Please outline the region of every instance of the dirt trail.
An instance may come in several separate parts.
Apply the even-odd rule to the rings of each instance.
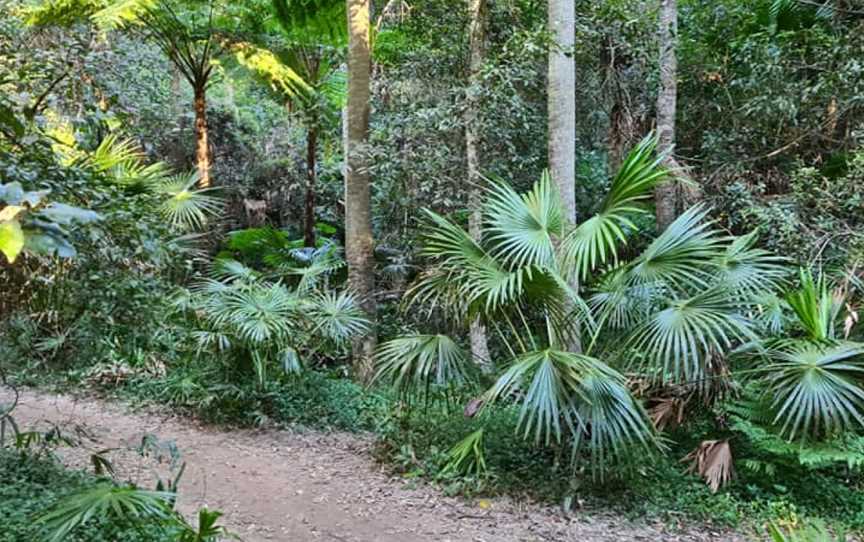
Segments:
[[[143,434],[151,433],[175,441],[188,465],[180,484],[180,509],[190,517],[201,505],[224,511],[223,523],[247,542],[280,541],[388,542],[643,541],[695,541],[740,539],[732,535],[703,528],[668,533],[662,526],[632,523],[620,517],[589,515],[567,518],[552,510],[534,504],[501,499],[482,502],[443,497],[434,487],[414,485],[386,474],[369,456],[370,441],[354,435],[311,432],[224,430],[199,425],[193,421],[147,412],[133,412],[121,405],[97,399],[51,395],[25,390],[13,417],[23,426],[30,427],[41,422],[80,424],[96,437],[93,448],[126,446],[140,441]],[[113,452],[112,461],[121,468],[119,475],[150,488],[157,474],[132,452]],[[69,448],[60,455],[69,466],[87,467],[88,453]]]

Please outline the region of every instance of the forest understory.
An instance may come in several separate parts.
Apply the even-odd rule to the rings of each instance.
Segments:
[[[864,45],[863,0],[0,0],[0,542],[180,542],[271,541],[766,540],[773,542],[846,542],[864,534]]]
[[[166,409],[152,408],[132,411],[122,404],[90,396],[75,397],[28,389],[22,392],[15,413],[16,421],[31,428],[62,426],[67,433],[86,432],[85,446],[62,448],[56,451],[62,463],[72,469],[89,469],[92,450],[113,450],[103,455],[114,464],[116,477],[146,488],[171,475],[170,461],[156,455],[144,457],[134,451],[148,434],[176,446],[185,465],[177,508],[192,520],[198,508],[207,507],[224,511],[223,524],[245,541],[338,542],[417,542],[651,541],[662,540],[686,542],[748,540],[746,535],[684,521],[679,525],[639,521],[597,510],[576,510],[570,515],[527,499],[446,497],[434,486],[388,473],[387,466],[377,462],[372,452],[374,441],[370,435],[309,430],[250,430],[222,429],[177,416]]]

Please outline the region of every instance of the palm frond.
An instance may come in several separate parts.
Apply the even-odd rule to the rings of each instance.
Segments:
[[[864,374],[864,345],[856,343],[843,343],[833,346],[793,342],[781,347],[770,354],[772,362],[766,369],[767,377],[770,383],[768,394],[776,413],[774,423],[781,425],[781,431],[791,439],[798,437],[822,437],[841,431],[864,426],[864,390],[861,385]]]
[[[643,354],[649,363],[662,371],[662,378],[680,382],[684,382],[702,379],[709,373],[708,361],[712,352],[723,352],[729,349],[737,342],[744,342],[754,338],[749,322],[741,316],[725,290],[713,287],[687,299],[670,301],[668,307],[654,314],[634,331],[628,344],[635,351]]]
[[[140,521],[148,519],[165,520],[172,517],[171,507],[176,495],[169,492],[146,491],[129,487],[119,487],[109,484],[103,484],[64,498],[37,519],[37,523],[42,524],[47,531],[48,542],[60,542],[67,539],[71,532],[92,519],[109,517],[117,521]]]
[[[724,251],[717,259],[717,281],[721,284],[730,292],[747,299],[766,294],[777,289],[788,272],[783,264],[789,260],[774,255],[767,251],[756,247],[757,232],[755,231],[747,235],[734,238]]]
[[[483,476],[486,472],[484,430],[482,428],[471,433],[451,448],[447,454],[448,459],[442,471],[442,475],[450,473],[457,473],[464,476],[468,475]]]
[[[798,289],[787,294],[786,301],[793,311],[799,324],[811,339],[819,341],[835,339],[835,323],[843,304],[843,295],[839,290],[832,291],[828,282],[824,275],[820,274],[815,280],[810,270],[801,269],[800,274],[800,285]]]
[[[633,216],[647,212],[639,205],[651,196],[653,188],[666,177],[667,172],[661,165],[661,157],[655,157],[656,138],[648,136],[629,152],[612,182],[611,187],[598,214],[581,223],[564,238],[561,249],[563,263],[562,267],[569,272],[574,272],[581,280],[585,280],[590,272],[608,261],[617,262],[617,254],[620,246],[626,244],[628,232],[637,229],[632,220]]]
[[[531,265],[551,267],[555,265],[555,238],[561,235],[564,223],[560,200],[556,187],[546,170],[529,192],[520,195],[504,181],[492,182],[487,189],[487,196],[484,211],[486,223],[485,231],[494,257],[505,264],[510,269]]]
[[[682,461],[690,461],[692,465],[688,468],[689,472],[696,473],[703,478],[714,494],[721,487],[729,483],[734,475],[734,468],[731,447],[728,440],[705,440],[696,449],[685,457]]]
[[[581,378],[581,396],[585,399],[577,401],[576,411],[583,424],[583,428],[574,435],[573,449],[574,459],[581,450],[586,449],[590,453],[591,465],[602,475],[610,459],[623,456],[624,452],[634,446],[649,448],[656,442],[651,424],[646,413],[642,407],[633,397],[626,385],[623,376],[599,362]]]
[[[223,204],[222,200],[211,195],[213,188],[195,189],[200,174],[196,171],[168,177],[154,186],[155,192],[165,198],[160,206],[160,211],[165,218],[172,226],[182,229],[200,229],[207,223],[208,219],[219,214]]]
[[[370,323],[361,309],[354,295],[346,291],[340,293],[328,292],[322,292],[313,297],[306,314],[314,324],[313,335],[319,333],[324,337],[338,343],[343,343],[366,332],[370,327]]]
[[[685,212],[654,240],[633,263],[630,272],[634,280],[641,283],[652,282],[663,282],[682,289],[703,287],[709,282],[716,267],[716,256],[722,249],[724,241],[717,230],[710,229],[713,223],[705,220],[710,209],[698,204]]]
[[[451,339],[444,335],[410,335],[391,340],[381,345],[376,353],[375,360],[375,373],[373,381],[386,381],[403,394],[419,389],[427,393],[431,386],[445,387],[462,385],[469,377],[468,359],[461,348]]]

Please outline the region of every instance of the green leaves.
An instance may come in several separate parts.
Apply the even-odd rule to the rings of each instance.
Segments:
[[[691,298],[671,301],[668,307],[654,314],[634,331],[629,345],[651,362],[656,363],[662,371],[662,378],[682,382],[704,379],[710,372],[709,362],[712,355],[722,355],[736,343],[754,338],[749,322],[738,313],[727,292],[721,289],[709,289]]]
[[[815,281],[811,271],[802,269],[800,273],[800,288],[787,294],[786,300],[796,316],[799,324],[808,335],[811,340],[818,341],[823,341],[835,338],[835,322],[839,313],[843,306],[843,295],[839,292],[832,292],[825,277],[821,274]]]
[[[5,256],[9,263],[14,263],[20,253],[23,249],[25,244],[25,237],[20,225],[16,220],[8,220],[0,223],[0,250]]]
[[[723,248],[723,240],[716,230],[709,229],[714,224],[706,219],[709,209],[701,205],[697,205],[685,212],[654,240],[633,263],[631,273],[635,280],[642,283],[661,281],[680,288],[695,287],[703,287],[708,284],[715,266],[714,260]]]
[[[374,381],[386,381],[404,394],[416,390],[422,390],[427,394],[431,386],[445,387],[450,386],[457,386],[467,381],[469,372],[467,359],[460,347],[448,337],[444,335],[408,335],[391,340],[381,345],[376,353]]]
[[[798,437],[821,437],[864,426],[864,390],[861,385],[864,371],[864,345],[853,343],[842,343],[832,346],[804,343],[793,343],[784,345],[770,353],[771,364],[765,370],[770,386],[768,393],[776,413],[774,423],[781,425],[783,433],[791,439]]]
[[[63,542],[78,527],[95,518],[110,518],[116,521],[140,521],[145,518],[166,521],[172,518],[172,503],[176,497],[175,493],[147,491],[129,487],[118,487],[111,484],[104,484],[82,492],[74,494],[62,500],[38,518],[37,522],[44,525],[48,532],[48,542]]]
[[[461,475],[468,475],[483,476],[486,472],[484,432],[482,428],[471,433],[451,448],[447,453],[448,460],[441,472],[442,476],[451,473],[457,473]]]
[[[210,195],[214,189],[210,188],[202,189],[195,188],[200,176],[197,171],[184,174],[179,174],[162,179],[153,185],[153,191],[164,198],[159,208],[160,212],[171,225],[182,230],[191,230],[203,228],[208,219],[219,214],[222,208],[222,200]]]
[[[655,157],[656,139],[652,136],[647,136],[628,154],[612,182],[611,188],[604,201],[599,213],[582,222],[565,237],[562,243],[563,266],[566,270],[574,272],[582,281],[586,280],[590,272],[609,261],[617,264],[617,255],[619,247],[627,243],[627,232],[637,229],[631,218],[647,212],[639,205],[651,196],[653,189],[667,174],[660,164],[661,158]]]
[[[0,208],[0,251],[11,265],[23,250],[48,254],[56,253],[59,257],[72,257],[76,252],[66,239],[69,233],[60,226],[68,226],[78,223],[87,223],[100,219],[97,213],[61,203],[53,202],[45,205],[43,200],[49,191],[25,191],[20,183],[15,182],[7,184],[0,184],[0,204],[6,204]]]

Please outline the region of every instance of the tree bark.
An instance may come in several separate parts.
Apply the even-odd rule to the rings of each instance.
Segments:
[[[663,231],[675,220],[679,211],[679,199],[676,183],[672,181],[680,168],[673,155],[675,143],[677,104],[677,59],[676,52],[677,30],[677,0],[660,0],[659,23],[659,55],[660,85],[657,102],[657,122],[658,152],[666,156],[662,164],[673,172],[672,179],[659,185],[655,189],[656,218],[658,231]]]
[[[376,343],[374,325],[376,306],[374,295],[373,242],[371,220],[370,183],[368,156],[368,129],[369,125],[371,64],[370,47],[370,0],[346,0],[349,36],[347,61],[348,67],[348,95],[346,108],[345,147],[346,170],[345,179],[345,208],[346,254],[349,286],[358,297],[362,309],[373,324],[370,332],[355,343],[353,352],[355,371],[362,380],[371,375],[371,361]]]
[[[575,0],[549,0],[547,28],[554,41],[548,53],[547,102],[548,126],[548,155],[550,175],[558,187],[565,219],[571,223],[576,223],[575,180],[576,127],[576,102],[575,97],[576,69],[573,51],[575,44]],[[581,341],[578,328],[566,347],[573,352],[581,352]],[[567,303],[568,313],[576,307],[571,303]],[[575,279],[570,286],[576,287]]]
[[[208,137],[208,130],[206,112],[206,95],[204,85],[194,88],[195,131],[196,147],[196,165],[199,173],[198,188],[209,188],[211,185],[210,172],[210,161]]]
[[[548,0],[548,30],[555,42],[549,51],[547,88],[548,94],[548,133],[549,141],[548,152],[550,174],[558,187],[566,217],[573,223],[576,219],[575,188],[575,144],[576,138],[575,61],[572,55],[575,42],[575,0]]]
[[[470,20],[469,34],[470,44],[469,71],[469,85],[465,118],[465,136],[468,179],[469,232],[474,239],[479,241],[482,234],[482,205],[479,187],[481,181],[479,150],[481,138],[480,105],[477,93],[480,83],[480,73],[483,64],[485,52],[486,0],[468,0]],[[469,335],[472,360],[486,373],[491,372],[492,368],[485,327],[478,317],[470,323]]]
[[[310,127],[307,132],[307,157],[306,161],[307,169],[307,181],[305,201],[304,240],[304,246],[309,247],[315,247],[316,242],[315,223],[316,173],[317,131],[316,127]]]

